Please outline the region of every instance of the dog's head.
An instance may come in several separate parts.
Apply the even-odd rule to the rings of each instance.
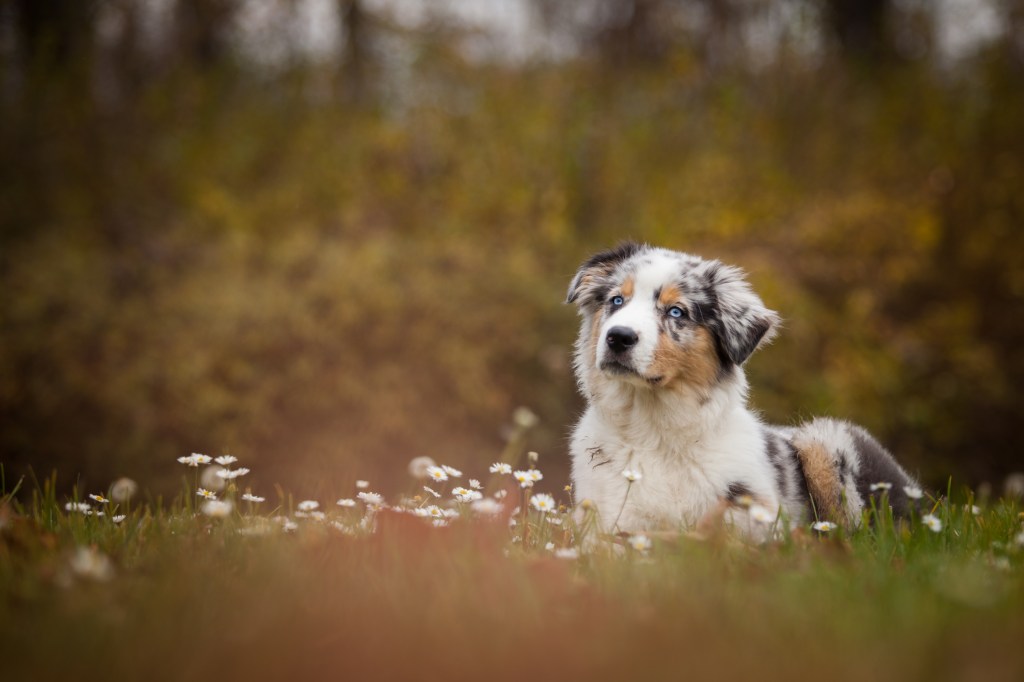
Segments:
[[[583,321],[576,349],[577,372],[584,383],[595,376],[656,388],[685,387],[704,391],[712,387],[745,362],[754,350],[771,338],[780,319],[754,294],[740,269],[679,252],[626,242],[615,249],[596,254],[582,265],[569,286],[567,301],[578,305]]]

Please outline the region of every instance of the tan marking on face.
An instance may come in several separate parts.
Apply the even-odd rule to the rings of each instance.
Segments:
[[[798,438],[793,441],[803,466],[806,482],[819,520],[842,520],[842,487],[837,473],[834,459],[827,448],[817,440],[802,440]]]
[[[635,284],[633,277],[628,277],[623,283],[621,289],[621,295],[625,298],[629,298],[633,297]]]
[[[661,291],[658,300],[659,305],[666,308],[681,302],[683,298],[682,293],[679,288],[673,285],[664,287]]]
[[[647,373],[650,377],[662,377],[660,385],[666,387],[684,384],[688,386],[703,389],[710,387],[715,381],[719,368],[719,363],[712,334],[706,327],[695,327],[691,333],[685,336],[681,343],[674,341],[668,333],[662,333],[654,353],[654,358]]]

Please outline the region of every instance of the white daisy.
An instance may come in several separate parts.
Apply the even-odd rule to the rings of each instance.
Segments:
[[[495,492],[493,497],[497,500],[503,500],[507,495],[509,491],[502,489]]]
[[[482,493],[462,487],[456,487],[452,492],[455,497],[461,502],[471,502],[482,498]]]
[[[102,504],[107,504],[111,501],[105,497],[101,494],[89,494],[88,497],[93,500]]]
[[[294,522],[289,519],[285,518],[282,522],[282,529],[286,532],[295,532],[298,528],[298,524]]]
[[[208,464],[213,460],[209,456],[198,453],[192,453],[189,457],[178,457],[177,461],[191,467],[197,467],[201,464]]]
[[[980,507],[976,505],[965,505],[965,510],[969,511],[972,515],[976,516],[981,515],[982,511]]]
[[[298,503],[297,508],[299,511],[306,512],[310,512],[319,508],[319,502],[312,500],[305,500]]]
[[[513,472],[514,478],[519,482],[522,488],[528,488],[533,486],[533,480],[528,471],[520,471],[522,470]]]
[[[748,512],[750,519],[758,523],[767,524],[774,522],[776,518],[776,514],[772,513],[769,509],[760,505],[753,504],[749,507]]]
[[[256,503],[260,503],[265,501],[265,497],[258,496],[248,492],[241,495],[241,499],[248,502]]]
[[[877,482],[870,485],[870,491],[889,491],[892,487],[892,483],[886,482]]]
[[[427,467],[427,472],[428,478],[438,482],[444,482],[448,480],[448,475],[442,467],[436,466]]]
[[[904,491],[908,498],[916,500],[922,499],[923,495],[923,492],[921,488],[914,486],[904,486]]]
[[[545,550],[550,551],[554,551],[556,545],[552,542],[548,542],[545,546]]]
[[[652,544],[651,540],[646,535],[640,534],[629,536],[628,543],[633,549],[639,552],[646,552],[651,548]]]
[[[563,518],[555,516],[547,516],[546,519],[549,524],[557,526],[561,526],[563,523]]]
[[[228,470],[216,464],[203,468],[199,480],[199,485],[209,490],[216,491],[224,490],[227,479],[222,477],[220,473]]]
[[[510,464],[502,463],[493,463],[489,468],[490,473],[496,473],[506,475],[512,473],[512,468]]]
[[[113,564],[107,556],[94,547],[79,547],[70,561],[71,570],[80,577],[101,581],[109,580],[113,575]]]
[[[77,512],[85,514],[91,511],[91,507],[88,503],[82,502],[67,502],[64,508],[68,511]]]
[[[436,498],[440,498],[441,496],[442,495],[431,488],[424,485],[423,489],[427,492],[434,496]]]
[[[1010,473],[1004,481],[1003,488],[1005,498],[1024,498],[1024,472],[1019,472]]]
[[[515,409],[513,413],[513,421],[515,425],[521,429],[529,429],[535,426],[539,423],[539,418],[527,407],[522,406]]]
[[[748,508],[755,504],[754,499],[751,495],[747,494],[743,494],[738,496],[733,500],[736,505],[746,508]]]
[[[118,524],[124,521],[127,517],[127,515],[122,514],[120,515],[116,515],[111,518],[112,522],[116,524]]]
[[[531,481],[535,482],[539,481],[543,479],[543,475],[540,470],[530,468],[527,473]]]
[[[462,476],[462,472],[454,468],[447,465],[441,465],[442,470],[447,474],[452,477],[458,478]]]
[[[475,490],[478,490],[482,488],[480,481],[476,479],[469,479],[469,487]]]
[[[232,505],[229,501],[209,500],[203,504],[201,509],[203,514],[213,518],[223,518],[228,516],[232,510]]]
[[[535,494],[531,499],[531,503],[534,508],[544,513],[554,510],[557,507],[554,499],[551,495],[543,493]]]
[[[138,492],[138,484],[133,480],[126,477],[122,477],[115,481],[111,487],[111,498],[115,501],[121,503],[127,502]]]
[[[436,462],[429,456],[418,456],[409,461],[408,468],[410,475],[417,479],[424,479],[428,477],[428,468],[436,466]]]
[[[369,506],[380,506],[383,504],[384,500],[383,496],[377,493],[371,492],[361,492],[357,494],[357,498],[359,499]]]
[[[495,515],[501,512],[504,508],[502,504],[490,498],[480,499],[472,502],[471,507],[472,511],[479,514],[491,515]]]
[[[635,482],[643,478],[642,473],[637,470],[627,469],[622,471],[621,475],[628,481],[631,483]]]
[[[227,466],[238,461],[237,458],[231,455],[223,455],[216,457],[213,461],[222,466]]]
[[[942,530],[943,526],[942,520],[932,514],[928,514],[921,517],[921,522],[934,532],[939,532]]]
[[[213,500],[217,499],[216,493],[215,493],[204,488],[199,488],[196,494],[204,499]]]
[[[369,482],[365,480],[357,480],[355,483],[356,488],[361,490],[369,488]]]
[[[216,470],[216,475],[227,480],[232,480],[241,476],[248,474],[250,470],[244,467],[242,467],[233,470],[225,469]]]
[[[341,507],[355,507],[356,505],[355,500],[348,498],[344,498],[337,500],[336,504]]]
[[[828,521],[818,521],[811,525],[813,530],[821,532],[829,532],[839,527],[835,523]]]

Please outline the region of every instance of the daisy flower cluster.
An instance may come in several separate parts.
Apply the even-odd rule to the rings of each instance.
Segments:
[[[619,527],[616,517],[611,535],[601,535],[595,507],[586,499],[574,504],[561,504],[552,493],[536,489],[545,481],[536,452],[528,452],[522,465],[509,461],[495,461],[477,476],[422,455],[409,460],[407,471],[415,483],[403,494],[388,499],[365,479],[354,480],[349,491],[332,502],[312,497],[293,501],[287,496],[270,509],[266,498],[240,482],[251,473],[234,455],[212,456],[196,453],[176,458],[194,479],[181,512],[202,521],[207,529],[218,528],[245,535],[261,535],[269,533],[339,533],[353,537],[375,533],[385,515],[406,515],[429,528],[442,529],[465,523],[490,523],[510,537],[507,553],[542,552],[555,559],[574,560],[597,547],[614,545],[622,555],[645,557],[657,549],[650,535]],[[832,536],[847,538],[851,530],[830,519],[812,519],[800,524],[791,523],[781,511],[753,493],[730,500],[729,523],[742,522],[735,530],[749,531],[748,542],[762,543],[781,540],[802,525],[802,531],[820,539]],[[956,534],[968,520],[982,515],[982,509],[972,504],[954,507],[912,485],[898,487],[888,481],[876,481],[868,486],[883,501],[901,493],[911,503],[909,530],[925,538],[941,533]],[[69,514],[104,520],[86,522],[122,524],[131,516],[130,503],[139,486],[130,479],[118,479],[105,491],[87,493],[84,499],[68,500],[63,509]],[[625,495],[642,495],[651,482],[645,480],[643,469],[630,463],[618,473]],[[1009,551],[1024,547],[1024,525],[999,544]],[[972,522],[984,524],[983,517]]]
[[[123,477],[114,482],[107,493],[90,493],[86,496],[91,502],[75,499],[65,503],[64,510],[73,515],[79,515],[98,518],[109,518],[113,524],[119,524],[127,518],[127,513],[119,513],[123,507],[128,508],[131,501],[138,491],[138,485],[135,481]]]
[[[532,488],[535,483],[543,479],[543,475],[539,470],[532,468],[531,469],[514,471],[512,475],[522,488]]]
[[[198,467],[201,465],[209,464],[212,460],[212,458],[206,455],[198,453],[193,453],[189,456],[179,457],[177,461],[190,467]]]
[[[545,539],[565,523],[565,508],[557,505],[554,498],[549,494],[526,495],[518,506],[511,508],[507,498],[512,487],[501,483],[505,476],[513,478],[525,494],[544,476],[536,466],[539,455],[529,452],[527,469],[515,471],[510,463],[498,462],[489,467],[490,479],[485,486],[479,478],[465,477],[461,470],[447,464],[438,464],[428,456],[419,456],[410,461],[408,470],[412,477],[424,483],[419,485],[419,491],[390,502],[380,493],[370,490],[370,481],[355,480],[353,495],[338,498],[328,510],[316,499],[300,499],[289,512],[283,504],[266,517],[255,514],[266,498],[249,489],[238,491],[235,480],[250,473],[248,468],[237,466],[238,459],[230,454],[213,457],[199,453],[188,456],[178,458],[179,463],[195,469],[195,495],[199,503],[197,514],[213,519],[234,519],[240,523],[239,532],[248,535],[263,534],[277,528],[286,533],[298,532],[306,524],[315,524],[351,535],[373,532],[377,526],[377,516],[385,511],[424,519],[431,527],[445,527],[459,519],[507,519],[511,528],[516,528],[514,516],[523,518],[528,523],[519,525],[519,535],[532,525],[544,529]],[[555,549],[566,549],[570,539],[563,537]],[[524,510],[530,510],[537,518],[526,519]]]

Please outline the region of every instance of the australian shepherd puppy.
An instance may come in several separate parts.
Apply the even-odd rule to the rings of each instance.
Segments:
[[[689,528],[718,513],[747,532],[752,528],[750,508],[801,524],[817,519],[856,525],[864,508],[883,500],[899,514],[908,508],[908,492],[918,485],[881,445],[862,428],[843,421],[821,418],[793,427],[769,426],[747,407],[748,384],[742,366],[754,351],[773,337],[780,320],[751,289],[740,269],[688,254],[628,242],[612,250],[596,254],[582,265],[569,286],[567,301],[576,304],[583,319],[575,346],[575,372],[588,407],[574,430],[571,443],[572,477],[576,501],[589,500],[596,508],[604,532],[630,532]]]

